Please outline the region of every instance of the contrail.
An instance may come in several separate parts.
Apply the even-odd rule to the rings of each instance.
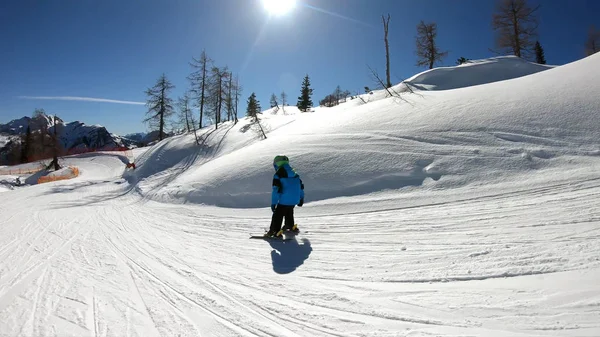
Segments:
[[[143,105],[147,104],[143,102],[130,101],[118,100],[99,98],[81,97],[67,96],[19,96],[20,99],[39,100],[52,100],[75,101],[93,102],[108,103],[123,104],[134,105]]]

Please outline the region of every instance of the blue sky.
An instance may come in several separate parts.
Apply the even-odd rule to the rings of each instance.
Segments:
[[[495,0],[302,0],[294,11],[283,17],[269,17],[259,0],[6,0],[0,4],[0,123],[31,114],[35,108],[44,108],[48,113],[57,114],[66,121],[80,120],[88,124],[100,124],[117,134],[145,131],[145,105],[81,100],[30,99],[24,97],[85,97],[134,103],[145,101],[144,91],[164,72],[176,86],[171,96],[175,98],[188,88],[189,61],[204,49],[217,65],[226,66],[239,75],[244,90],[239,112],[245,111],[245,100],[254,91],[264,108],[268,105],[270,94],[286,90],[290,103],[295,105],[303,75],[309,74],[314,92],[313,100],[315,104],[338,85],[353,92],[362,90],[365,85],[373,86],[366,64],[383,74],[385,62],[381,15],[391,13],[390,31],[392,83],[424,70],[415,66],[414,39],[417,24],[420,20],[437,22],[439,31],[438,40],[440,47],[450,52],[442,65],[454,65],[456,59],[462,56],[473,59],[496,56],[487,49],[495,47],[491,22]],[[593,0],[541,1],[539,36],[549,64],[561,65],[583,58],[583,47],[590,24],[599,27],[600,1]]]

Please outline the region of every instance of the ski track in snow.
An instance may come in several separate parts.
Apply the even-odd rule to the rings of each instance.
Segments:
[[[304,234],[300,233],[294,241],[279,244],[247,239],[248,232],[259,232],[269,217],[252,215],[245,218],[235,211],[223,209],[218,213],[200,206],[163,204],[141,198],[117,177],[92,180],[80,179],[64,186],[69,191],[57,196],[48,192],[59,185],[37,185],[39,201],[33,209],[16,208],[27,199],[26,189],[11,192],[13,197],[0,205],[3,215],[18,210],[5,220],[0,259],[0,336],[202,336],[366,336],[447,334],[533,336],[594,335],[600,330],[600,296],[594,283],[600,274],[600,207],[595,201],[600,195],[600,179],[593,178],[536,186],[500,195],[410,208],[331,216],[311,216],[310,207],[297,211]],[[559,285],[575,281],[579,284],[566,292]],[[105,167],[117,159],[107,159],[94,165]],[[86,206],[80,200],[95,200]]]

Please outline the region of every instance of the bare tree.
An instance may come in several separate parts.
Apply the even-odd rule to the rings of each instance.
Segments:
[[[227,67],[222,68],[216,67],[211,67],[211,82],[208,88],[209,100],[212,106],[212,113],[214,117],[215,125],[215,129],[218,129],[218,124],[222,122],[222,117],[223,105],[226,99],[225,94],[227,92],[227,88],[226,84],[228,83],[227,79],[229,76],[229,71]]]
[[[234,101],[233,97],[234,89],[233,76],[231,72],[230,71],[228,75],[227,73],[227,84],[225,100],[225,106],[227,113],[227,121],[231,121],[235,112],[234,106]]]
[[[281,99],[281,104],[283,113],[285,114],[285,107],[287,103],[287,93],[286,95],[285,91],[282,91],[280,95]]]
[[[346,102],[348,97],[351,96],[351,92],[349,90],[345,90],[341,92],[342,97],[344,102]]]
[[[276,113],[279,109],[279,105],[277,96],[273,93],[272,94],[270,98],[270,108],[275,108],[274,112],[275,111]]]
[[[589,31],[588,36],[585,47],[586,47],[586,56],[589,56],[594,54],[600,51],[600,31],[596,30],[594,26],[592,26]]]
[[[145,92],[148,97],[147,100],[146,105],[149,109],[146,114],[149,115],[143,122],[149,122],[153,125],[157,125],[159,129],[159,142],[163,139],[164,128],[167,120],[173,113],[173,104],[172,99],[168,97],[169,92],[176,87],[167,79],[165,74],[162,74],[153,87],[146,90]]]
[[[58,158],[60,154],[61,151],[60,142],[58,135],[58,129],[57,118],[55,114],[53,117],[53,131],[51,135],[52,145],[52,156],[53,158],[51,162],[47,167],[47,169],[54,167],[55,172],[56,171],[62,168],[59,164]]]
[[[537,35],[538,20],[535,14],[540,6],[532,8],[528,5],[527,0],[498,0],[497,10],[493,17],[492,25],[497,34],[496,41],[496,46],[506,53],[511,53],[515,56],[533,60],[535,43]]]
[[[386,68],[387,88],[388,88],[392,86],[391,82],[390,67],[390,59],[389,46],[388,37],[390,16],[389,13],[386,21],[386,19],[382,14],[382,18],[384,29],[384,37],[386,53]]]
[[[435,64],[442,61],[443,58],[447,56],[448,52],[446,51],[442,52],[436,44],[437,30],[437,23],[426,23],[422,21],[417,25],[416,48],[416,53],[418,57],[417,66],[428,66],[431,70]]]
[[[207,56],[206,51],[203,51],[199,59],[192,58],[190,66],[195,70],[187,77],[191,84],[192,91],[196,99],[196,106],[200,109],[199,121],[198,125],[200,129],[202,128],[203,118],[206,102],[206,94],[209,83],[208,70],[213,61]]]
[[[193,131],[194,133],[196,144],[199,144],[199,139],[197,134],[196,123],[194,115],[192,108],[192,98],[189,91],[184,93],[184,95],[178,99],[178,104],[177,104],[179,111],[179,116],[180,124],[183,124],[188,132]]]
[[[239,100],[241,96],[242,91],[242,87],[239,83],[239,79],[236,75],[235,81],[235,85],[233,87],[233,91],[235,92],[234,97],[235,102],[234,105],[234,112],[235,110],[234,119],[234,123],[237,124],[238,122],[238,114]]]
[[[336,105],[338,105],[342,97],[342,91],[340,86],[338,85],[335,89],[333,94],[335,98],[336,102],[335,106]]]
[[[192,131],[193,125],[191,125],[191,99],[190,95],[187,91],[183,96],[178,98],[177,106],[178,110],[178,116],[177,125],[184,129],[188,132]]]

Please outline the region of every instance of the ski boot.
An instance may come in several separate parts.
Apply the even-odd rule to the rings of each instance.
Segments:
[[[300,231],[299,230],[297,224],[295,224],[291,227],[293,228],[285,228],[284,227],[283,232],[290,233],[290,232],[296,234]]]
[[[269,230],[264,235],[265,237],[278,238],[282,237],[283,231],[284,230],[278,230],[280,231],[276,232]]]

